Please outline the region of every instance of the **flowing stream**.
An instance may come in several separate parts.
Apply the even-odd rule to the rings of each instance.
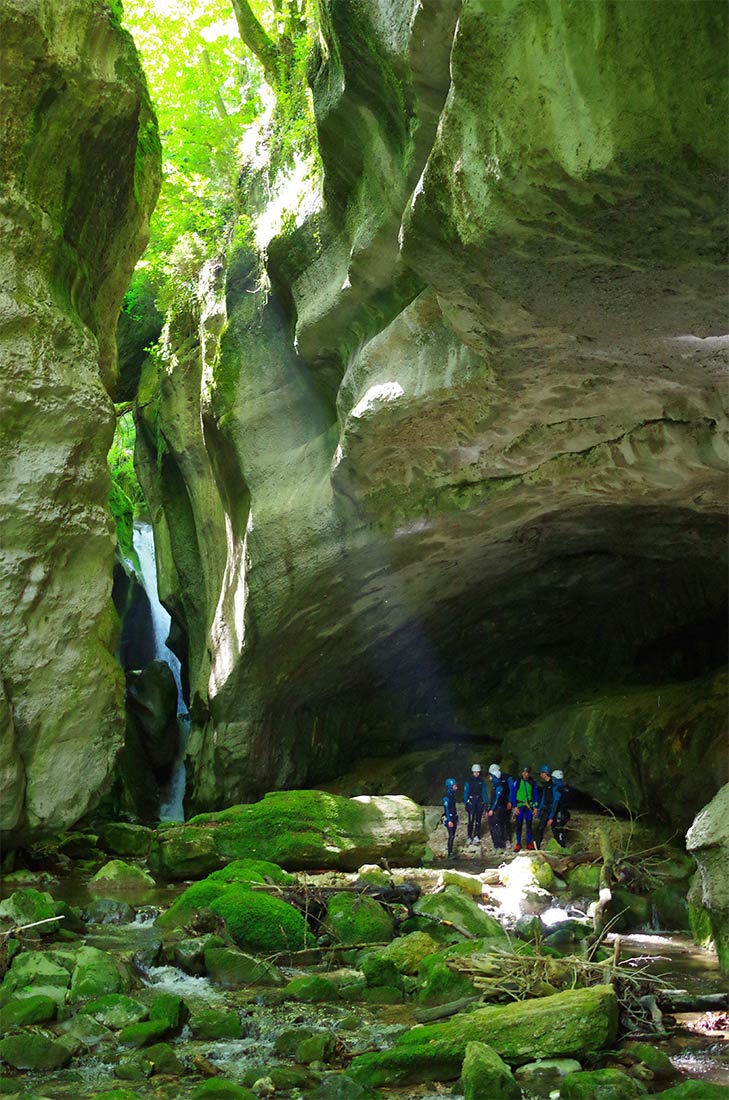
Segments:
[[[159,600],[153,530],[150,524],[138,521],[134,525],[133,541],[140,565],[141,580],[150,604],[153,629],[155,659],[164,661],[172,672],[177,690],[177,710],[180,735],[180,745],[169,782],[161,792],[160,821],[184,821],[183,802],[186,780],[185,755],[190,726],[190,721],[182,690],[180,660],[167,644],[170,629],[171,617]]]

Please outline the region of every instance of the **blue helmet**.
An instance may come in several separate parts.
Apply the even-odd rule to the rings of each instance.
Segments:
[[[448,778],[445,782],[446,790],[450,793],[453,789],[457,787],[457,781],[453,778]]]
[[[543,774],[552,775],[552,771],[551,767],[547,764],[543,764],[540,768],[540,773],[545,773]]]

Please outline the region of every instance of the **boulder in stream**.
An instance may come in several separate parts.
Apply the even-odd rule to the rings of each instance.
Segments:
[[[248,858],[270,861],[290,869],[334,869],[355,871],[364,863],[386,858],[391,865],[419,865],[426,843],[423,809],[406,797],[396,796],[346,798],[314,790],[272,792],[257,803],[235,806],[221,812],[198,815],[185,824],[162,827],[157,830],[150,852],[149,863],[154,872],[165,879],[176,880],[204,876],[235,859]]]
[[[350,1072],[357,1082],[371,1086],[413,1084],[429,1080],[454,1080],[459,1077],[468,1042],[486,1042],[511,1064],[517,1064],[538,1058],[568,1055],[578,1056],[610,1046],[614,1041],[617,1029],[618,1005],[613,987],[608,985],[572,990],[535,1000],[515,1002],[504,1006],[482,1008],[442,1023],[411,1029],[401,1036],[393,1048],[384,1052],[362,1054],[354,1059]]]
[[[466,1054],[464,1059],[461,1079],[465,1100],[480,1100],[487,1096],[492,1100],[519,1100],[522,1092],[509,1067],[493,1049],[484,1043],[476,1042],[469,1042],[466,1048]]]
[[[721,788],[709,804],[702,809],[695,819],[686,836],[687,849],[695,856],[698,864],[701,886],[701,905],[707,914],[722,973],[729,974],[729,782]]]
[[[618,1070],[608,1068],[592,1071],[580,1071],[568,1075],[561,1084],[560,1093],[562,1100],[636,1100],[645,1095],[645,1089],[637,1080]]]

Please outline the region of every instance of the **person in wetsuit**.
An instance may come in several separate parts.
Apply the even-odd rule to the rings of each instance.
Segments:
[[[452,778],[448,778],[445,783],[446,789],[446,793],[442,800],[443,810],[443,824],[446,826],[448,835],[448,859],[452,860],[455,835],[459,820],[456,795],[458,791],[458,786],[456,780]]]
[[[507,839],[509,800],[509,778],[503,774],[499,766],[495,763],[490,765],[488,772],[491,790],[489,795],[487,812],[488,822],[494,849],[498,851],[506,847]]]
[[[482,776],[482,769],[480,764],[474,764],[471,769],[472,775],[464,787],[464,802],[468,817],[468,842],[480,842],[481,836],[481,825],[484,812],[489,800],[486,783]]]

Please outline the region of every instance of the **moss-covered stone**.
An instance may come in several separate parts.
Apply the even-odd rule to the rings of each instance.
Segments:
[[[318,1032],[313,1035],[301,1041],[296,1049],[295,1058],[297,1062],[308,1065],[313,1062],[329,1062],[333,1059],[336,1049],[336,1037],[332,1034],[324,1032]]]
[[[725,1086],[705,1081],[693,1080],[676,1085],[657,1095],[655,1100],[726,1100],[727,1091]]]
[[[691,904],[699,904],[708,915],[713,940],[722,973],[729,973],[729,784],[726,783],[707,806],[698,814],[687,834],[687,847],[697,860],[700,886],[700,896],[697,888],[691,891]]]
[[[60,1025],[59,1041],[66,1045],[73,1055],[93,1049],[101,1043],[112,1041],[114,1037],[111,1030],[87,1014],[78,1014]]]
[[[179,1076],[185,1072],[183,1066],[172,1047],[166,1043],[157,1043],[145,1048],[145,1057],[152,1065],[155,1073],[172,1076]]]
[[[476,991],[472,981],[463,974],[452,970],[440,954],[429,956],[422,961],[418,976],[419,985],[418,1003],[425,1006],[443,1004],[473,995]]]
[[[400,1037],[392,1049],[381,1053],[360,1055],[353,1060],[351,1074],[359,1082],[374,1087],[383,1084],[397,1085],[432,1080],[454,1080],[459,1076],[468,1041],[485,1042],[512,1065],[534,1058],[584,1054],[611,1045],[617,1031],[617,1001],[612,987],[603,986],[565,992],[533,1001],[479,1009],[448,1022],[410,1030]]]
[[[132,824],[124,822],[108,822],[99,827],[99,842],[105,851],[111,854],[124,857],[145,858],[149,851],[153,835],[153,830],[141,825]]]
[[[149,1014],[148,1006],[127,995],[113,993],[92,1000],[83,1005],[81,1011],[90,1015],[107,1027],[118,1030],[146,1019]]]
[[[363,959],[360,965],[367,987],[388,986],[402,991],[403,983],[400,972],[392,960],[378,953],[373,953]]]
[[[203,1040],[232,1039],[241,1038],[244,1030],[240,1015],[233,1010],[210,1008],[195,1013],[190,1020],[190,1026],[195,1037]]]
[[[139,867],[120,860],[112,860],[105,864],[90,881],[89,887],[93,892],[102,893],[108,891],[124,891],[154,888],[155,884],[154,880],[148,872]]]
[[[157,918],[155,923],[160,928],[166,930],[184,926],[190,922],[194,914],[203,908],[209,908],[214,900],[222,895],[226,889],[226,882],[207,878],[200,882],[194,883],[179,896],[166,912],[161,913]]]
[[[423,959],[439,950],[440,946],[428,933],[415,931],[392,940],[390,944],[378,949],[377,956],[392,962],[401,974],[410,975],[416,975]]]
[[[164,878],[183,878],[211,872],[237,859],[264,860],[293,869],[320,868],[357,869],[369,856],[384,857],[394,862],[418,862],[425,843],[423,811],[408,799],[394,796],[378,799],[352,800],[314,790],[273,792],[252,805],[235,806],[215,814],[200,814],[184,825],[158,829],[150,853],[150,867]]]
[[[191,1095],[191,1100],[258,1100],[256,1094],[249,1089],[232,1082],[219,1078],[211,1078],[195,1087]]]
[[[394,925],[392,917],[378,902],[366,895],[342,892],[328,898],[326,923],[327,927],[340,943],[349,944],[384,943],[389,942],[393,936]]]
[[[210,948],[205,953],[205,968],[211,981],[224,988],[235,989],[247,986],[279,986],[284,984],[285,980],[279,969],[262,959],[258,959],[236,950],[225,948]]]
[[[621,887],[615,887],[612,892],[612,897],[609,907],[610,915],[617,918],[615,929],[622,931],[637,930],[649,926],[651,917],[651,903],[648,897],[636,894]]]
[[[224,920],[227,932],[238,946],[251,950],[269,953],[300,950],[314,944],[314,938],[303,915],[295,908],[279,898],[263,893],[254,892],[244,883],[236,883],[225,888],[225,892],[213,899],[210,906],[214,913]]]
[[[156,1019],[127,1025],[121,1031],[119,1035],[119,1041],[121,1045],[137,1048],[145,1047],[158,1042],[166,1037],[172,1030],[166,1019]]]
[[[13,1029],[45,1022],[54,1019],[57,1009],[57,1004],[55,1000],[45,995],[29,995],[29,996],[11,998],[0,1010],[0,1034],[4,1034]]]
[[[671,1079],[677,1076],[678,1072],[667,1054],[660,1047],[644,1042],[629,1042],[624,1045],[624,1049],[649,1068],[657,1080],[664,1080]]]
[[[76,961],[71,978],[70,1000],[74,1002],[99,998],[105,995],[127,991],[130,987],[131,977],[128,966],[110,954],[89,946],[82,946],[76,954]]]
[[[229,883],[246,882],[262,884],[268,882],[281,886],[292,885],[296,879],[277,864],[266,860],[254,859],[238,859],[231,862],[209,876],[209,880]]]
[[[466,1047],[461,1077],[461,1083],[465,1100],[481,1100],[486,1097],[495,1100],[517,1100],[521,1095],[521,1091],[509,1067],[494,1050],[483,1043],[469,1042]]]
[[[294,979],[287,984],[283,992],[287,998],[305,1003],[333,1002],[339,1000],[339,991],[337,985],[329,979],[315,974]]]
[[[685,891],[670,882],[654,891],[651,898],[653,909],[660,929],[672,931],[690,931],[689,909]]]
[[[149,1015],[150,1021],[163,1021],[167,1026],[168,1034],[177,1036],[189,1017],[189,1010],[181,997],[170,993],[158,993],[153,996],[150,1004]]]
[[[633,1078],[615,1069],[603,1069],[592,1071],[582,1071],[571,1074],[564,1078],[560,1088],[560,1096],[566,1100],[634,1100],[645,1095],[645,1087]]]
[[[59,1040],[38,1032],[26,1032],[8,1036],[0,1041],[0,1058],[15,1069],[31,1070],[41,1072],[49,1072],[67,1064],[71,1060],[72,1054]]]
[[[14,994],[18,997],[44,995],[49,997],[57,1003],[64,1003],[71,978],[72,964],[64,966],[54,958],[42,952],[29,951],[16,956],[5,976],[0,989],[3,999],[8,998]]]
[[[492,917],[479,908],[472,898],[466,895],[457,888],[449,887],[443,893],[427,895],[420,898],[414,905],[414,911],[449,922],[458,929],[475,936],[485,937],[506,938],[506,934],[500,924]]]
[[[9,897],[0,903],[0,918],[9,919],[19,926],[23,926],[56,917],[56,905],[50,894],[28,887],[13,892]],[[40,934],[46,936],[57,933],[60,923],[53,922],[36,929]]]
[[[209,934],[198,937],[176,942],[173,946],[173,959],[176,966],[190,974],[200,976],[205,973],[205,952],[209,949],[225,947],[225,942],[221,937],[214,934]]]
[[[599,865],[580,864],[567,873],[566,878],[569,889],[572,895],[577,896],[585,895],[590,896],[597,896],[599,891],[600,869]]]

